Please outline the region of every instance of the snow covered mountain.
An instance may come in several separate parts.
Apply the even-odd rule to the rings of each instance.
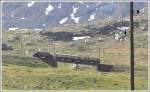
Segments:
[[[65,24],[76,23],[82,23],[89,22],[94,20],[108,18],[112,18],[116,19],[118,18],[127,17],[129,14],[129,2],[36,2],[33,1],[29,2],[4,2],[2,6],[2,16],[3,26],[2,24],[3,30],[7,30],[12,29],[14,30],[19,28],[20,29],[40,29],[47,28],[51,26],[63,25]],[[147,3],[141,2],[139,2],[134,4],[135,8],[135,10],[140,9],[144,9],[146,6],[147,8]]]

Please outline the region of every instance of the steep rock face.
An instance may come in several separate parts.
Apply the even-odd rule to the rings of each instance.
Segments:
[[[46,28],[50,26],[54,26],[67,24],[74,23],[83,23],[88,22],[99,19],[110,18],[114,18],[114,19],[123,17],[127,17],[129,14],[129,3],[127,2],[37,2],[31,1],[33,2],[4,2],[3,4],[2,11],[3,29],[7,30],[10,28],[19,28],[24,29],[31,28]],[[140,3],[135,3],[135,9],[144,9],[146,6],[147,8],[147,3],[145,2],[146,3],[138,2]]]

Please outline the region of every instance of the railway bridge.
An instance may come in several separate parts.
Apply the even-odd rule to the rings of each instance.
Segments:
[[[58,53],[54,55],[52,55],[47,52],[38,52],[36,53],[32,56],[40,59],[46,63],[52,66],[53,67],[57,67],[57,62],[72,63],[76,64],[76,68],[78,69],[79,68],[79,64],[87,65],[96,66],[98,71],[111,71],[113,67],[114,66],[110,65],[101,64],[100,59],[96,58],[82,57],[70,55],[62,54],[58,54]]]

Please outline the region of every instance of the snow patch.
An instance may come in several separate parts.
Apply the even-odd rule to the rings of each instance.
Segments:
[[[111,16],[108,17],[109,19],[113,17]]]
[[[48,15],[54,8],[50,3],[49,4],[45,11],[45,15]]]
[[[141,9],[141,11],[143,14],[146,8],[142,8],[144,9]]]
[[[103,1],[98,1],[96,5],[100,5],[102,2]]]
[[[117,27],[118,30],[127,30],[131,27]]]
[[[47,24],[42,24],[43,27],[47,26],[45,25]]]
[[[59,24],[61,24],[65,23],[68,19],[68,17],[66,17],[62,19],[59,21]]]
[[[19,30],[26,31],[30,29],[28,29],[21,29]]]
[[[33,30],[40,31],[44,29],[36,28]]]
[[[87,20],[90,21],[95,19],[95,17],[96,13],[92,13],[94,14],[90,15],[90,18]]]
[[[71,40],[75,41],[88,38],[92,38],[89,36],[82,36],[78,37],[73,37],[73,39]]]
[[[69,15],[71,16],[71,20],[72,19],[76,22],[74,23],[79,23],[79,21],[80,17],[75,17],[74,14]]]
[[[26,20],[24,19],[27,19],[23,17],[19,19]]]
[[[14,16],[15,15],[11,14],[11,18],[14,18]]]
[[[33,6],[33,5],[35,2],[36,1],[31,1],[26,5],[29,7]]]
[[[87,5],[86,4],[86,8],[89,8],[91,6]]]
[[[58,7],[60,9],[62,5],[61,6],[61,2]]]
[[[79,2],[81,4],[83,4],[83,1],[76,1]]]
[[[71,19],[72,19],[76,22],[74,23],[79,23],[79,21],[80,17],[75,17],[75,15],[74,15],[77,11],[79,8],[75,8],[73,5],[73,13],[70,15]]]
[[[74,18],[76,17],[73,18],[76,23],[80,23],[79,22],[80,17],[78,17]]]
[[[75,14],[79,8],[75,8],[73,5],[73,14]]]
[[[14,31],[18,29],[19,28],[9,28],[9,31]]]

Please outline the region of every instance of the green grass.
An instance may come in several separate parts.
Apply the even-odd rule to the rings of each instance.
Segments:
[[[94,70],[90,70],[78,71],[67,68],[61,67],[61,64],[59,65],[60,67],[57,69],[47,68],[35,67],[29,67],[7,64],[7,66],[3,66],[3,89],[46,89],[51,89],[49,90],[56,89],[60,90],[69,89],[75,90],[78,89],[95,89],[93,90],[100,89],[98,90],[107,89],[121,89],[119,90],[127,89],[125,90],[130,89],[129,82],[129,73],[127,72],[114,72],[108,73],[98,72]],[[147,79],[143,78],[143,76],[136,76],[136,89],[141,89],[139,90],[147,89]]]
[[[49,67],[47,64],[40,60],[35,58],[29,57],[25,57],[11,56],[4,56],[2,57],[3,59],[3,65],[11,64],[21,66],[34,67]]]
[[[38,89],[43,90],[47,89],[48,90],[63,90],[68,89],[66,90],[89,89],[96,90],[115,89],[119,90],[130,89],[129,80],[130,82],[129,75],[130,67],[125,65],[120,66],[116,65],[114,69],[115,71],[107,73],[105,72],[100,72],[96,71],[95,67],[91,68],[82,69],[82,65],[80,70],[76,70],[72,69],[71,66],[73,64],[58,63],[58,68],[46,67],[48,66],[44,63],[36,59],[27,57],[17,57],[9,56],[6,61],[3,61],[3,89],[7,90],[20,89],[30,89],[34,90]],[[136,66],[135,68],[136,72],[135,76],[136,82],[136,89],[144,90],[147,89],[147,67],[141,66]]]
[[[109,39],[102,43],[98,43],[95,39],[89,40],[86,45],[83,40],[77,42],[73,45],[69,42],[64,42],[56,41],[56,52],[59,53],[69,54],[73,55],[99,58],[98,49],[101,46],[101,62],[105,64],[110,64],[115,66],[112,72],[100,72],[96,71],[96,67],[87,67],[83,66],[78,70],[72,69],[72,64],[58,63],[58,68],[53,68],[40,60],[32,57],[32,55],[38,51],[39,48],[42,51],[46,51],[50,50],[50,53],[53,54],[53,43],[45,40],[41,37],[34,31],[29,31],[27,37],[24,37],[24,43],[35,43],[31,45],[23,45],[23,52],[28,51],[30,54],[23,54],[23,57],[20,57],[20,42],[21,41],[17,40],[13,42],[9,42],[8,40],[12,39],[13,34],[18,31],[12,31],[10,32],[3,32],[3,42],[8,44],[15,49],[12,51],[3,51],[3,75],[2,73],[3,78],[2,82],[3,84],[2,86],[4,90],[8,90],[13,89],[17,90],[22,89],[31,89],[29,90],[38,89],[44,90],[48,89],[52,90],[55,89],[62,90],[60,89],[66,90],[80,89],[87,90],[85,89],[98,90],[129,90],[130,88],[130,60],[129,54],[130,54],[129,50],[130,50],[128,41],[119,42],[119,43]],[[148,53],[147,34],[143,32],[136,31],[136,35],[140,35],[135,37],[135,89],[140,90],[146,90],[148,87]],[[69,27],[58,27],[51,30],[46,31],[53,31],[57,32],[66,30],[70,32],[70,31],[74,31],[74,24]],[[84,25],[77,25],[78,29],[82,29],[80,27]],[[104,24],[101,21],[100,24]],[[50,46],[47,45],[50,44]]]

